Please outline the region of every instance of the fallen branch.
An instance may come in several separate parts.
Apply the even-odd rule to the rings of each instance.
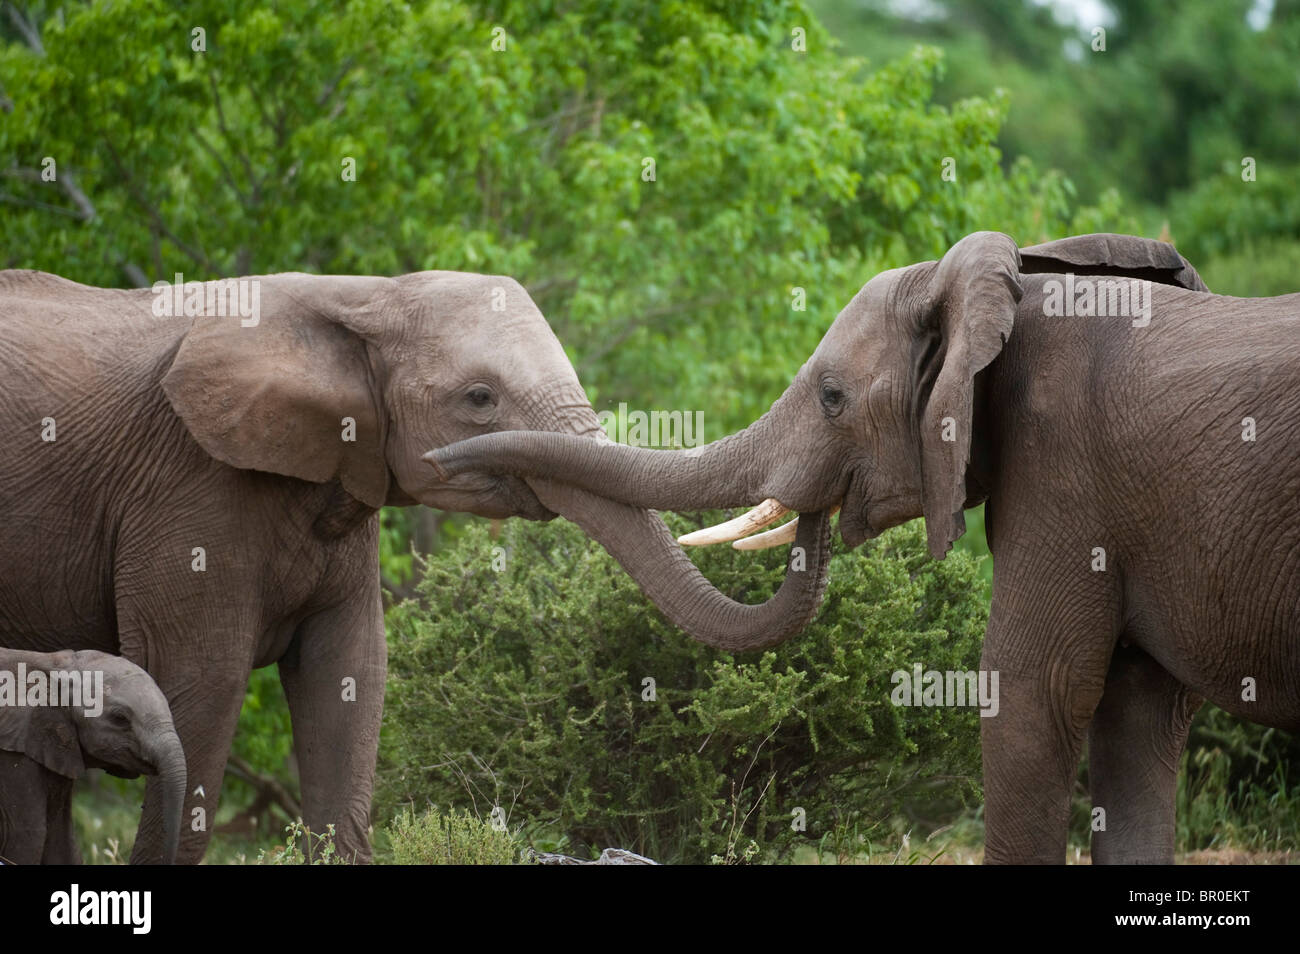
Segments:
[[[256,794],[254,804],[243,814],[255,816],[271,806],[277,807],[292,821],[302,817],[302,809],[296,796],[276,778],[260,773],[239,756],[233,754],[229,757],[226,767],[226,773],[252,787]]]
[[[658,865],[658,862],[623,849],[609,848],[603,851],[597,860],[586,860],[557,853],[539,852],[530,849],[528,855],[530,862],[541,865]]]

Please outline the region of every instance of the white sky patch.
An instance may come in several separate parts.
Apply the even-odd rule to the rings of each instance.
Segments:
[[[1274,0],[1255,0],[1246,17],[1247,24],[1256,31],[1262,31],[1269,26],[1275,6]]]
[[[1090,32],[1093,28],[1099,26],[1109,28],[1116,24],[1116,15],[1102,0],[1031,0],[1036,6],[1050,8],[1058,23],[1075,26],[1086,32]]]

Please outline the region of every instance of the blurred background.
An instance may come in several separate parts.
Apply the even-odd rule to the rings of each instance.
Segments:
[[[1300,272],[1300,0],[1056,0],[741,0],[460,2],[7,2],[0,3],[0,213],[3,267],[44,269],[87,284],[122,286],[287,271],[390,274],[433,268],[511,274],[524,284],[558,333],[596,408],[702,410],[706,441],[743,427],[777,398],[844,304],[876,271],[936,257],[973,229],[1005,230],[1023,245],[1095,230],[1172,240],[1218,294],[1259,297],[1296,291]],[[979,857],[978,718],[972,713],[900,716],[860,699],[888,694],[887,654],[974,664],[992,569],[976,511],[954,568],[924,570],[913,530],[835,565],[832,597],[806,647],[754,663],[683,647],[661,662],[678,694],[649,722],[633,711],[646,646],[681,641],[606,563],[591,563],[590,589],[555,586],[569,559],[603,560],[598,548],[556,526],[489,529],[476,519],[417,509],[383,512],[382,575],[389,595],[393,674],[381,769],[377,832],[405,806],[487,815],[508,800],[511,838],[583,852],[611,840],[673,860],[916,860]],[[1208,705],[1197,718],[1180,787],[1179,850],[1273,860],[1296,850],[1300,745],[1287,734],[1239,723]],[[252,860],[259,846],[281,843],[297,802],[287,717],[273,667],[253,674],[210,860]],[[115,861],[129,852],[139,786],[96,777],[77,801],[87,859]],[[699,558],[752,600],[780,574],[775,562]],[[495,654],[518,666],[507,679],[497,662],[473,671],[481,695],[449,701],[466,683],[431,688],[428,677]],[[860,595],[888,581],[913,593],[912,621],[878,618]],[[498,642],[520,620],[466,616],[467,586],[475,600],[560,622]],[[536,557],[508,575],[478,576],[483,554],[503,541]],[[784,834],[792,805],[829,792],[819,833]],[[713,761],[680,762],[692,733],[715,740],[726,723],[732,736]],[[1086,771],[1082,770],[1072,847],[1087,853]],[[575,778],[573,765],[606,761],[610,751],[628,751],[629,765]],[[548,716],[527,698],[568,665]],[[847,664],[835,654],[846,639],[874,649]],[[564,646],[568,663],[547,670],[535,654]],[[484,711],[513,713],[483,739]],[[833,593],[853,578],[859,596]]]

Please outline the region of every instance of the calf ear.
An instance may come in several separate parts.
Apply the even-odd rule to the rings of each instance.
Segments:
[[[1198,291],[1209,291],[1195,269],[1170,243],[1133,236],[1110,233],[1097,233],[1070,237],[1020,249],[1023,274],[1075,272],[1079,274],[1112,275],[1142,279]]]
[[[48,706],[22,707],[5,706],[0,711],[0,750],[21,753],[56,774],[71,779],[79,778],[85,770],[79,739],[69,708]]]
[[[63,707],[40,707],[32,720],[33,731],[29,733],[27,755],[50,770],[66,778],[75,779],[84,774],[85,768],[81,748],[74,721],[69,710]]]
[[[181,318],[192,322],[162,383],[163,391],[195,440],[214,458],[237,468],[265,471],[319,483],[338,479],[352,496],[378,509],[387,497],[389,473],[384,453],[386,417],[365,337],[379,334],[380,319],[396,287],[390,279],[287,274],[247,280],[260,282],[260,314],[256,323],[246,327],[240,316]]]
[[[1019,253],[1013,240],[1002,233],[976,232],[960,240],[934,268],[930,281],[923,325],[928,334],[938,336],[937,360],[941,363],[925,403],[920,426],[923,503],[930,554],[940,560],[965,530],[963,507],[966,497],[965,476],[971,448],[975,376],[999,354],[1012,329],[1021,294]]]

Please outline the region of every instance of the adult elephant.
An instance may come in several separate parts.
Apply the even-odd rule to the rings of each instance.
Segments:
[[[147,670],[166,694],[187,759],[189,784],[179,861],[196,863],[203,853],[249,672],[277,661],[291,712],[306,824],[318,832],[332,822],[343,857],[368,860],[367,827],[387,665],[376,548],[380,506],[417,504],[496,517],[566,515],[604,543],[676,624],[714,645],[736,648],[796,631],[816,610],[824,580],[830,520],[812,521],[805,544],[820,554],[763,606],[739,605],[723,597],[695,570],[654,513],[545,481],[473,476],[442,481],[419,458],[426,448],[497,430],[527,428],[565,432],[593,447],[605,436],[559,343],[525,290],[510,278],[426,271],[396,278],[281,275],[141,290],[95,289],[40,272],[0,271],[0,644],[26,650],[93,649],[120,653]],[[163,791],[151,781],[132,860],[161,855]],[[160,318],[179,307],[191,317]]]
[[[1080,236],[1022,250],[1005,234],[977,233],[960,240],[942,259],[880,274],[847,305],[785,394],[749,429],[686,454],[606,445],[594,456],[564,436],[510,434],[479,438],[428,455],[444,478],[467,472],[542,474],[633,504],[671,509],[742,506],[772,498],[742,530],[773,520],[784,508],[814,512],[841,505],[840,533],[850,547],[902,522],[924,515],[931,554],[940,559],[964,530],[963,509],[987,500],[986,524],[996,572],[982,667],[1000,672],[1000,711],[982,721],[987,859],[992,862],[1062,862],[1069,796],[1085,732],[1088,736],[1094,805],[1105,810],[1106,828],[1095,836],[1094,856],[1102,862],[1173,862],[1175,774],[1192,715],[1203,697],[1251,721],[1295,730],[1300,726],[1300,295],[1239,300],[1209,294],[1194,269],[1167,244],[1114,234]],[[751,545],[789,540],[789,524]]]

